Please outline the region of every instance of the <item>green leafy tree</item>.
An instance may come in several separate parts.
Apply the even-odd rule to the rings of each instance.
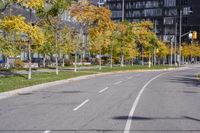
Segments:
[[[19,16],[7,16],[9,17],[4,17],[4,18],[0,23],[0,29],[3,31],[4,35],[1,39],[3,46],[3,50],[1,50],[4,51],[5,56],[7,52],[8,53],[14,53],[9,55],[12,55],[16,53],[16,49],[20,49],[22,45],[26,44],[23,42],[26,42],[31,41],[34,46],[37,47],[38,45],[38,47],[44,43],[44,38],[43,33],[42,33],[40,28],[36,26],[34,27],[29,23],[27,23],[23,17]],[[10,48],[12,44],[13,48],[9,50],[9,51],[5,49],[7,49],[9,46]],[[29,72],[29,80],[31,76]],[[15,45],[17,44],[23,44],[21,45]],[[30,50],[29,53],[31,52]],[[13,49],[13,52],[12,50]],[[6,52],[5,51],[8,51]]]
[[[151,58],[153,54],[155,48],[156,49],[158,46],[158,38],[157,38],[155,33],[152,30],[152,26],[154,25],[150,22],[141,22],[139,23],[133,23],[134,27],[135,27],[134,29],[136,42],[141,48],[140,54],[141,52],[142,54],[142,58],[145,57],[149,58],[148,59],[148,62],[150,68],[151,66]]]
[[[48,32],[54,33],[54,39],[52,40],[54,45],[55,45],[55,49],[56,59],[56,75],[58,75],[58,61],[59,49],[58,45],[59,41],[59,30],[61,29],[60,24],[61,26],[61,16],[64,12],[65,10],[66,12],[71,4],[72,0],[49,0],[43,7],[39,8],[37,14],[41,21],[42,25],[48,25],[50,26],[49,30],[52,30]]]
[[[94,52],[98,53],[99,57],[99,68],[101,71],[102,57],[101,59],[103,50],[104,51],[103,49],[108,49],[106,48],[107,46],[105,45],[108,45],[110,33],[109,31],[112,27],[111,18],[110,20],[111,12],[111,11],[104,7],[98,7],[90,4],[86,0],[82,1],[81,1],[73,5],[72,6],[70,9],[70,13],[72,17],[74,17],[81,26],[87,26],[89,30],[89,34],[91,41],[90,49],[93,53]],[[81,27],[80,32],[80,37],[83,32]]]
[[[68,55],[69,56],[74,53],[76,49],[77,43],[79,43],[77,37],[75,30],[73,28],[65,27],[60,31],[59,30],[60,35],[59,36],[59,42],[58,44],[59,50],[63,57],[63,67],[64,65],[64,59],[65,55]]]

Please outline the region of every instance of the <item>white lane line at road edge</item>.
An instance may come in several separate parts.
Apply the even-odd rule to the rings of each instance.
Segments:
[[[130,77],[126,78],[128,79],[132,79],[134,77],[132,76]]]
[[[75,111],[76,111],[80,108],[85,104],[90,101],[89,100],[88,98],[87,100],[86,100],[78,106],[77,107],[72,110]]]
[[[121,81],[117,81],[119,82],[115,82],[114,85],[117,85],[123,82]]]
[[[50,133],[51,131],[50,130],[46,130],[42,133]]]
[[[129,80],[133,78],[134,77],[140,76],[142,74],[136,74],[136,75],[128,77],[127,79]]]
[[[142,94],[147,86],[154,80],[158,78],[159,77],[165,73],[161,73],[163,74],[160,74],[148,81],[143,87],[140,91],[136,98],[136,100],[135,100],[128,116],[128,117],[124,131],[124,133],[130,133],[130,131],[132,120],[133,115],[134,117],[134,113],[135,111],[137,106],[141,96],[142,96]]]
[[[102,93],[108,89],[110,87],[107,87],[99,91],[99,93]]]

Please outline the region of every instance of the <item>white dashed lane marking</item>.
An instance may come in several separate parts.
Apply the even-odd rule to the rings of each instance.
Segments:
[[[127,79],[132,79],[134,77],[130,76],[132,77],[128,77]]]
[[[99,91],[99,93],[103,93],[104,91],[108,90],[109,87],[107,87]]]
[[[50,130],[46,130],[42,133],[50,133],[51,131]]]
[[[117,85],[123,82],[121,81],[117,81],[119,82],[115,82],[114,85]]]
[[[78,106],[77,107],[72,110],[75,111],[76,111],[88,102],[89,102],[89,99],[86,100]]]

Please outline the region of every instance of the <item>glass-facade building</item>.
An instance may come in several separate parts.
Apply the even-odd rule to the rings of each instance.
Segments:
[[[200,29],[200,0],[124,0],[124,19],[132,22],[147,21],[153,21],[155,26],[155,31],[159,38],[166,42],[170,42],[171,38],[176,36],[177,38],[178,38],[180,30],[179,31],[180,19],[180,14],[182,11],[182,34],[186,33],[190,31],[197,31],[199,35]],[[112,12],[112,19],[116,21],[121,21],[122,19],[122,0],[106,0],[106,4]],[[187,36],[182,40],[185,41],[189,41]],[[176,29],[177,26],[177,31]],[[176,35],[177,32],[177,36]]]

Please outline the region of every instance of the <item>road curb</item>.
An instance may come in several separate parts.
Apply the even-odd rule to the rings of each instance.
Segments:
[[[28,93],[39,90],[54,86],[65,83],[68,83],[74,81],[82,80],[88,78],[97,76],[97,74],[91,74],[93,75],[89,75],[77,77],[68,79],[55,81],[41,84],[31,86],[22,88],[20,89],[18,89],[6,92],[0,93],[0,100],[3,99],[18,95],[22,93]]]
[[[200,80],[200,73],[197,73],[196,76],[196,78],[199,82]]]
[[[74,82],[72,81],[77,81],[85,79],[92,78],[94,77],[107,75],[120,73],[137,72],[153,72],[166,71],[183,70],[188,69],[185,67],[183,68],[173,68],[157,70],[134,70],[122,71],[110,72],[104,73],[100,73],[89,75],[77,77],[63,80],[56,81],[40,84],[36,85],[23,88],[11,91],[0,93],[0,100],[8,98],[14,96],[16,96],[23,93],[28,93],[39,90],[54,86],[65,83]]]

